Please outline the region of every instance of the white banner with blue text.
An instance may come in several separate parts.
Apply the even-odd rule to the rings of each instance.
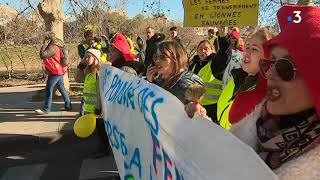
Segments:
[[[184,105],[173,95],[158,86],[108,65],[102,65],[100,73],[100,92],[103,108],[105,128],[109,138],[109,142],[112,147],[117,166],[122,180],[237,180],[272,180],[277,178],[274,174],[265,164],[252,149],[244,144],[229,132],[202,117],[188,118],[184,110]]]

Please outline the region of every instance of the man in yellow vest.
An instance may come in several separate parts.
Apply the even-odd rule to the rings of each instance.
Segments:
[[[84,58],[86,50],[90,48],[94,43],[94,34],[92,30],[86,30],[84,33],[84,39],[78,46],[78,56],[79,54],[80,61]]]
[[[100,39],[94,36],[94,34],[93,30],[89,29],[84,32],[84,38],[85,38],[78,46],[78,53],[80,60],[80,62],[83,58],[85,54],[86,50],[87,50],[92,47],[100,50],[102,54],[100,61],[104,63],[107,59],[107,55],[106,52],[102,52],[102,44]]]
[[[100,50],[101,54],[100,62],[102,63],[106,63],[107,59],[107,55],[106,48],[105,49],[102,45],[102,37],[100,38],[96,38],[95,36],[94,41],[94,42],[91,47],[95,48]]]

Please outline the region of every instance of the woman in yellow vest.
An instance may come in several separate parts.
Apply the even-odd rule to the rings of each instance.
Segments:
[[[231,49],[229,48],[230,44],[230,39],[228,33],[228,27],[224,27],[219,29],[219,45],[220,49],[217,53],[213,45],[210,41],[206,40],[201,41],[198,46],[197,51],[197,55],[193,58],[192,63],[189,67],[189,70],[201,77],[205,83],[205,94],[200,103],[207,111],[208,115],[213,121],[217,123],[217,118],[216,114],[217,110],[217,103],[221,93],[222,89],[222,80],[223,74],[228,63],[231,53]]]
[[[97,99],[99,91],[98,85],[98,81],[97,79],[100,67],[101,51],[97,49],[91,48],[86,51],[85,56],[82,61],[81,60],[80,67],[84,70],[85,76],[84,87],[83,91],[84,101],[84,114],[89,113],[93,113],[96,107],[96,103],[100,102]]]
[[[241,64],[241,68],[232,70],[232,75],[234,77],[229,80],[220,97],[218,101],[217,115],[219,123],[224,128],[228,130],[231,128],[231,124],[229,120],[229,113],[234,99],[238,94],[242,92],[251,90],[255,88],[258,77],[260,70],[259,63],[260,59],[264,58],[263,46],[262,45],[273,37],[273,34],[266,28],[257,29],[248,36],[245,41],[245,47],[244,58]]]
[[[101,109],[102,109],[100,96],[99,85],[99,74],[101,58],[101,52],[99,49],[89,48],[86,52],[84,58],[81,63],[86,76],[85,77],[83,93],[84,97],[84,114],[93,113],[97,115],[101,115]],[[99,139],[99,149],[92,156],[95,158],[99,158],[103,156],[109,155],[111,151],[111,147],[108,143],[108,139],[107,135],[105,131],[104,121],[101,117],[97,117],[96,123],[96,128]]]

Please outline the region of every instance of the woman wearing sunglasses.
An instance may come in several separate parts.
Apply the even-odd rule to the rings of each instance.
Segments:
[[[187,57],[185,52],[182,46],[176,42],[172,41],[167,41],[159,44],[156,52],[153,58],[153,64],[149,65],[146,76],[148,81],[156,84],[161,87],[165,89],[177,97],[183,104],[187,104],[188,102],[193,101],[198,102],[203,94],[204,90],[203,86],[204,84],[201,78],[191,72],[187,71]],[[193,93],[188,93],[190,89],[194,90]]]
[[[270,168],[282,179],[319,179],[320,175],[320,163],[319,159],[320,149],[320,83],[320,78],[318,69],[320,62],[318,55],[320,40],[320,8],[307,6],[284,6],[279,11],[277,15],[281,30],[279,35],[266,43],[264,47],[267,60],[260,60],[261,71],[263,75],[267,80],[267,93],[266,100],[263,106],[255,111],[242,127],[242,132],[239,128],[237,136],[242,140],[252,146],[259,154]],[[287,17],[294,16],[297,11],[301,17],[301,23],[289,22]]]

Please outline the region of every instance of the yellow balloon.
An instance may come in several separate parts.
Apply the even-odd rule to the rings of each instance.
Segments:
[[[74,132],[77,136],[81,138],[85,138],[91,135],[94,131],[96,127],[96,115],[94,114],[88,114],[83,116],[82,116],[77,119],[74,125]]]

